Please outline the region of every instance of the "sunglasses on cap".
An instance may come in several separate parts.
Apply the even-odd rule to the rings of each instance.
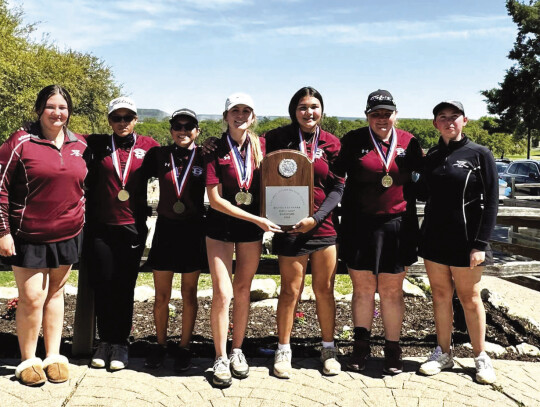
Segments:
[[[180,131],[184,130],[189,132],[196,128],[197,126],[195,123],[191,122],[190,122],[183,124],[178,122],[174,122],[176,123],[171,124],[171,129],[175,131]]]
[[[127,123],[128,123],[134,120],[137,117],[134,115],[123,115],[125,116],[117,115],[113,115],[109,116],[110,120],[115,123],[119,123],[123,121]]]

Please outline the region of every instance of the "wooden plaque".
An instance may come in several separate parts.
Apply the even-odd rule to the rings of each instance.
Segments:
[[[306,155],[296,150],[283,149],[270,153],[263,159],[261,166],[261,215],[267,218],[278,225],[284,230],[290,230],[300,220],[313,214],[313,165]]]

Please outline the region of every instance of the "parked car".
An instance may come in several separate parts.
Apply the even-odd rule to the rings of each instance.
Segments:
[[[515,179],[515,184],[532,184],[530,183],[539,184],[540,182],[540,162],[535,160],[518,160],[511,162],[503,173],[498,176],[509,184],[510,186],[512,178]],[[540,187],[521,187],[517,190],[520,192],[525,192],[532,195],[540,195]]]
[[[508,167],[511,162],[509,159],[505,159],[503,158],[501,159],[495,159],[497,170],[498,174],[500,175],[505,172],[506,168]]]

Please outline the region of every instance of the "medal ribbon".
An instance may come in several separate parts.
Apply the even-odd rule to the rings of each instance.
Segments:
[[[308,156],[309,160],[313,162],[315,158],[318,146],[318,142],[320,133],[320,129],[317,125],[315,135],[313,138],[313,141],[311,145],[311,157],[308,155],[306,142],[303,137],[301,129],[299,129],[299,138],[300,142],[299,144],[299,148],[301,152]]]
[[[395,129],[396,128],[392,128],[392,134],[390,143],[390,147],[385,155],[381,145],[374,136],[370,127],[368,127],[370,136],[373,143],[377,152],[378,157],[382,163],[386,173],[389,173],[390,168],[395,158],[396,149],[397,145],[397,135]]]
[[[130,149],[123,175],[121,171],[121,166],[119,156],[115,144],[114,140],[114,136],[111,136],[112,148],[112,155],[111,153],[113,165],[115,169],[121,183],[122,189],[124,189],[130,172],[132,161],[133,152],[136,142],[137,138],[136,134],[133,134],[134,138],[133,146]]]
[[[180,183],[179,181],[180,175],[177,166],[175,165],[174,158],[171,151],[170,156],[172,171],[172,177],[175,188],[177,198],[179,201],[184,190],[192,168],[194,160],[196,150],[197,146],[193,146],[195,147],[191,150],[191,154],[187,165],[183,168]]]
[[[233,166],[235,170],[236,175],[238,184],[240,189],[245,188],[247,192],[252,182],[253,174],[253,167],[251,149],[249,137],[248,135],[244,143],[247,143],[246,148],[246,152],[245,159],[242,157],[240,152],[237,147],[236,143],[234,142],[229,134],[227,134],[227,139],[230,149],[234,153],[232,154],[233,162]]]

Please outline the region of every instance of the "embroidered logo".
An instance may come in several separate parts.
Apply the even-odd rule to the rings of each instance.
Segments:
[[[221,159],[226,160],[230,160],[231,158],[229,154],[227,154]]]
[[[165,162],[164,165],[166,167],[171,167],[171,166],[170,162]]]
[[[192,170],[192,174],[197,177],[201,176],[203,174],[203,170],[202,168],[198,166],[194,166]]]
[[[404,149],[400,147],[396,148],[396,151],[398,156],[402,157],[406,155],[405,153],[405,149]]]
[[[315,157],[314,157],[315,159],[320,158],[322,157],[323,153],[323,149],[317,149],[316,154],[315,152]]]
[[[81,150],[72,150],[71,152],[71,156],[82,157],[82,155],[80,151]]]
[[[142,149],[138,148],[134,150],[134,154],[137,159],[143,159],[146,153],[146,151]]]
[[[453,164],[454,167],[463,168],[468,168],[470,165],[470,163],[466,161],[458,160]]]

